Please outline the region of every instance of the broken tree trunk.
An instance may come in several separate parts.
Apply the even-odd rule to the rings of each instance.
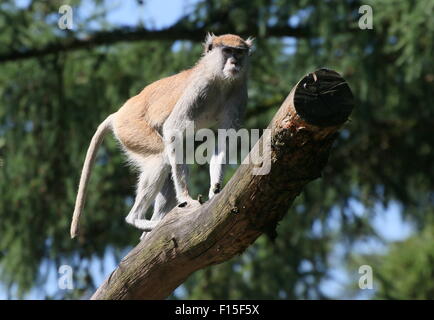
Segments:
[[[325,69],[320,69],[304,77],[292,90],[269,125],[271,139],[267,139],[263,136],[251,151],[252,159],[249,164],[242,164],[222,191],[211,200],[196,208],[174,208],[146,238],[142,241],[122,260],[117,268],[93,295],[91,299],[164,299],[169,295],[195,271],[211,265],[223,262],[242,252],[263,233],[273,229],[283,217],[292,203],[307,183],[321,176],[321,172],[326,164],[332,144],[341,125],[346,122],[353,108],[353,98],[350,88],[338,73]],[[270,168],[268,174],[256,174],[261,166]],[[260,159],[256,152],[260,146],[265,150]]]

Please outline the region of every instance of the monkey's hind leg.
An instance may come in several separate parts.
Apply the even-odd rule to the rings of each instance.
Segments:
[[[161,189],[169,172],[169,166],[164,161],[163,157],[159,155],[144,159],[140,163],[140,167],[141,173],[140,173],[135,202],[131,210],[125,219],[127,223],[134,225],[136,227],[145,231],[150,231],[157,225],[158,221],[151,221],[144,218],[146,211],[154,200],[157,194]]]
[[[155,201],[153,213],[151,221],[159,221],[170,211],[177,205],[176,195],[172,179],[169,173],[165,180],[163,187],[157,195]]]
[[[172,179],[170,174],[168,174],[162,188],[155,198],[154,207],[152,216],[151,221],[159,222],[161,219],[177,205],[176,195]],[[143,239],[148,232],[144,231],[140,238]]]

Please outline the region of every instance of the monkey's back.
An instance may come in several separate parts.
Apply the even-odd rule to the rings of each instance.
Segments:
[[[159,132],[164,122],[170,114],[188,84],[188,77],[191,75],[192,69],[188,69],[172,76],[161,79],[147,86],[137,95],[129,99],[119,110],[115,115],[113,123],[113,130],[117,138],[127,150],[138,154],[145,155],[157,154],[163,152],[165,146],[162,142],[162,138]]]

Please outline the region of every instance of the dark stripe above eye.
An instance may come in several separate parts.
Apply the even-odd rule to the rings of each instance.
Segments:
[[[222,50],[224,53],[237,55],[241,55],[245,53],[246,53],[247,49],[241,48],[232,47],[228,46],[222,46]]]

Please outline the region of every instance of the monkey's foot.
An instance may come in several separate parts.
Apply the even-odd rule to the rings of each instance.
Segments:
[[[209,195],[209,199],[211,199],[214,195],[218,194],[221,190],[221,184],[219,183],[218,183],[214,184],[214,185],[210,187]]]

